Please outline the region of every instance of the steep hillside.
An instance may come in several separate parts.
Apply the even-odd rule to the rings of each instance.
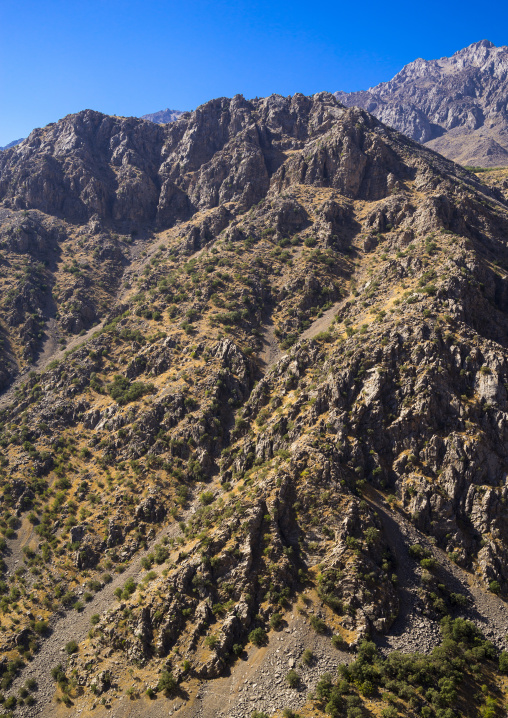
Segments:
[[[506,453],[508,398],[508,208],[500,176],[488,182],[391,130],[360,108],[345,108],[330,94],[310,96],[216,99],[167,126],[84,111],[33,133],[23,144],[0,155],[2,394],[0,398],[0,464],[3,579],[0,585],[3,703],[15,715],[177,716],[328,715],[436,716],[497,714],[506,709],[508,555]]]
[[[336,97],[345,105],[362,107],[390,126],[461,164],[485,167],[508,166],[508,112],[506,104],[508,89],[508,47],[496,47],[485,39],[459,51],[449,58],[427,61],[420,58],[408,64],[391,80],[364,91],[351,93],[337,92]]]

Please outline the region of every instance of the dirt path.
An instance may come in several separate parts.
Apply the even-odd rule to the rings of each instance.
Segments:
[[[278,343],[274,331],[274,326],[271,318],[266,321],[264,328],[262,340],[263,344],[263,348],[260,354],[260,358],[261,362],[266,369],[271,366],[283,355]]]
[[[28,545],[34,536],[34,527],[28,520],[26,515],[21,518],[21,524],[16,530],[16,536],[8,541],[7,551],[2,555],[6,566],[6,577],[11,575],[22,561],[23,556],[22,552],[22,548]],[[37,538],[37,542],[41,539]]]

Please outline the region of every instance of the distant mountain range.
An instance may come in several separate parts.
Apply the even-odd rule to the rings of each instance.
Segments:
[[[22,142],[24,138],[21,138],[11,142],[5,146],[4,147],[0,147],[0,151],[8,149],[17,145],[21,142]]]
[[[148,114],[141,116],[141,119],[148,120],[160,124],[164,124],[169,123],[175,121],[181,117],[184,113],[183,111],[175,110],[171,110],[168,108],[154,113]]]
[[[486,39],[459,51],[452,56],[430,61],[418,59],[408,64],[391,80],[364,91],[351,93],[335,92],[337,99],[348,107],[358,106],[373,114],[384,123],[402,132],[413,139],[464,165],[493,166],[508,166],[508,46],[496,47]]]

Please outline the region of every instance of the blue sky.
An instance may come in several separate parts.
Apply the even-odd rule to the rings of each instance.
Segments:
[[[167,0],[84,0],[2,0],[0,7],[0,146],[70,113],[89,108],[120,115],[139,115],[162,109],[192,109],[211,98],[241,93],[248,97],[282,94],[364,89],[392,77],[403,65],[419,56],[428,59],[448,55],[484,37],[499,45],[508,44],[508,3],[495,1],[483,6],[488,10],[482,15],[478,3],[428,0],[424,3],[370,1],[354,2],[279,2],[264,0]]]

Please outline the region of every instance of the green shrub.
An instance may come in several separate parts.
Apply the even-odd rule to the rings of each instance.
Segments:
[[[267,636],[266,631],[262,628],[258,627],[250,632],[248,638],[251,643],[257,647],[264,645],[267,641]]]
[[[160,677],[157,688],[158,690],[167,694],[171,694],[176,690],[178,686],[178,682],[171,672],[163,670]]]
[[[297,672],[293,669],[291,669],[287,674],[285,678],[286,681],[290,687],[294,689],[298,687],[300,680],[300,678]]]
[[[397,709],[393,706],[389,706],[387,707],[382,709],[381,714],[382,718],[397,718],[398,714],[398,713]]]
[[[499,670],[504,674],[508,674],[508,652],[503,650],[500,654],[499,659]]]
[[[107,388],[110,395],[118,404],[122,406],[137,400],[146,394],[153,393],[155,389],[154,384],[146,384],[142,382],[132,382],[127,378],[120,375],[115,375],[113,382],[109,384]]]
[[[489,589],[492,593],[499,594],[501,590],[501,588],[500,583],[496,580],[492,580],[489,585]]]
[[[339,650],[341,649],[345,650],[348,646],[347,642],[338,634],[333,634],[331,640],[333,647]]]
[[[322,634],[326,632],[327,627],[325,622],[319,617],[315,615],[311,615],[309,620],[312,627],[318,634]]]
[[[274,613],[270,618],[270,625],[273,629],[277,629],[281,626],[282,620],[282,614],[278,613]]]
[[[34,622],[34,631],[40,635],[42,635],[46,633],[48,629],[49,626],[48,621],[41,620]]]
[[[428,570],[434,570],[437,566],[437,562],[435,558],[433,557],[428,557],[420,560],[420,566],[425,569]]]
[[[218,645],[219,641],[218,637],[216,635],[212,634],[208,636],[207,636],[205,640],[206,645],[210,648],[214,648]]]
[[[311,649],[305,649],[302,655],[302,663],[307,666],[311,665],[314,657],[314,655]]]
[[[210,505],[214,500],[214,496],[213,492],[209,491],[205,491],[200,494],[199,499],[202,504],[206,506]]]
[[[71,640],[66,644],[65,649],[68,654],[76,653],[77,652],[79,648],[77,643],[75,640]]]

